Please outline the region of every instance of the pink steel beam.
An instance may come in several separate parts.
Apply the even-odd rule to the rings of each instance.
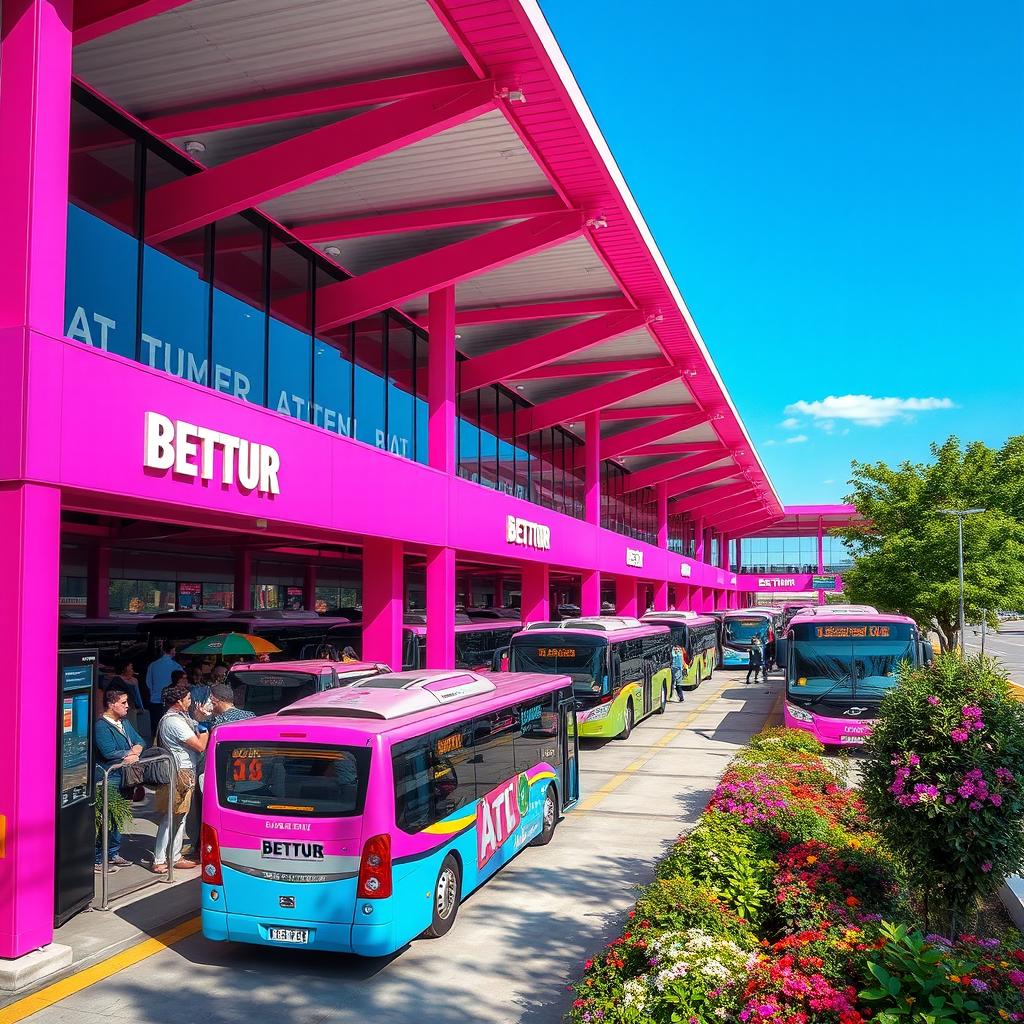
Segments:
[[[674,442],[650,444],[634,450],[631,454],[642,457],[653,456],[685,454],[708,451],[716,451],[720,453],[720,457],[725,457],[729,451],[717,441],[691,441],[689,442]]]
[[[73,22],[73,43],[79,45],[133,24],[181,6],[189,0],[75,0]]]
[[[644,326],[649,318],[640,310],[601,316],[473,358],[464,363],[461,370],[461,387],[463,391],[472,390],[516,376],[520,376],[533,369],[553,362]]]
[[[750,492],[750,485],[746,480],[675,500],[671,503],[670,510],[673,514],[692,512],[725,498]]]
[[[399,149],[474,118],[495,107],[494,83],[487,80],[468,86],[457,86],[416,96],[323,127],[154,189],[148,196],[146,210],[147,240],[154,242],[163,241]]]
[[[685,475],[695,472],[721,460],[722,456],[717,453],[706,453],[668,462],[629,474],[624,481],[623,491],[630,492],[683,477],[683,480],[675,480],[676,486],[683,486],[685,482]],[[734,467],[733,472],[737,471]]]
[[[675,482],[675,486],[680,488],[688,485],[690,489],[702,487],[728,479],[741,473],[742,469],[734,465],[706,471],[683,477]]]
[[[355,217],[292,227],[293,234],[300,240],[308,244],[354,238],[495,222],[547,214],[565,212],[566,206],[556,197],[532,197],[477,204],[388,213],[372,216]]]
[[[779,517],[763,507],[761,511],[756,511],[747,515],[742,515],[733,520],[728,521],[724,521],[719,525],[724,529],[731,533],[747,529],[760,523],[767,523],[773,521]]]
[[[601,458],[606,459],[618,457],[650,443],[689,429],[706,421],[708,415],[701,410],[697,410],[674,416],[602,439],[601,446]]]
[[[668,365],[665,360],[659,357],[652,358],[612,360],[594,362],[553,364],[535,368],[520,374],[511,374],[504,379],[508,380],[531,380],[591,376],[610,374],[630,373],[644,370],[664,368]]]
[[[715,503],[711,503],[700,508],[700,513],[705,519],[712,520],[719,516],[727,516],[733,518],[741,514],[745,515],[752,511],[755,506],[762,507],[764,502],[760,497],[755,495],[747,497],[741,495]]]
[[[651,370],[599,385],[520,411],[517,415],[517,430],[524,433],[553,426],[566,421],[581,419],[589,413],[602,409],[606,406],[653,389],[678,378],[680,370],[670,367],[665,369]]]
[[[411,298],[451,285],[561,243],[580,234],[584,229],[584,215],[578,211],[529,219],[407,259],[323,288],[317,293],[317,312],[318,330],[356,320],[404,302]]]
[[[459,310],[456,315],[456,326],[468,326],[576,316],[585,316],[627,311],[636,308],[629,299],[617,295],[605,298],[583,299],[489,308]]]
[[[478,79],[469,68],[461,67],[393,77],[379,80],[320,87],[315,89],[159,115],[147,120],[146,127],[155,134],[165,138],[219,131],[313,115],[390,103],[432,90],[473,83]]]
[[[680,403],[649,406],[631,407],[605,410],[602,417],[606,421],[675,416],[690,411],[691,403]],[[702,416],[700,422],[704,422],[708,416]]]

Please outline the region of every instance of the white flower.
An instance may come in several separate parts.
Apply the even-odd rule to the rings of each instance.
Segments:
[[[647,1004],[649,991],[648,986],[648,979],[645,975],[625,981],[623,988],[623,1005],[642,1012]]]

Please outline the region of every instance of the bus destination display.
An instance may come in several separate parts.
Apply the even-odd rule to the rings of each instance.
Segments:
[[[885,624],[830,624],[815,627],[815,639],[890,639],[893,635],[891,625]]]
[[[537,650],[538,657],[543,658],[568,658],[572,659],[576,657],[577,652],[575,648],[567,647],[542,647]]]

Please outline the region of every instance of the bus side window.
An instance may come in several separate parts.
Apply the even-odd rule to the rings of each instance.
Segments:
[[[525,771],[539,763],[545,761],[552,763],[557,754],[558,719],[553,695],[531,699],[518,705],[516,711],[520,725],[520,734],[514,739],[515,770],[519,772]]]
[[[429,737],[419,737],[396,746],[393,756],[396,825],[408,833],[416,833],[431,824],[431,793],[432,789],[429,770]]]
[[[514,751],[515,740],[521,736],[517,707],[514,705],[474,720],[474,746],[477,796],[482,797],[516,774]]]

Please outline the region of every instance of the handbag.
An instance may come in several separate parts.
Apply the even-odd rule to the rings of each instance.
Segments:
[[[173,789],[173,798],[172,813],[176,816],[186,815],[190,809],[195,783],[195,773],[188,769],[177,768],[173,782],[158,789],[156,793],[155,808],[159,813],[166,814]]]
[[[160,741],[161,729],[165,720],[161,719],[156,731],[152,747],[142,753],[139,763],[142,767],[144,783],[155,787],[169,786],[174,775],[175,768],[173,755]],[[170,755],[171,760],[163,759],[158,759],[154,756],[160,753]]]
[[[124,765],[121,769],[121,780],[120,790],[121,794],[129,799],[134,799],[136,790],[143,784],[145,774],[143,766],[138,762],[132,764]]]

